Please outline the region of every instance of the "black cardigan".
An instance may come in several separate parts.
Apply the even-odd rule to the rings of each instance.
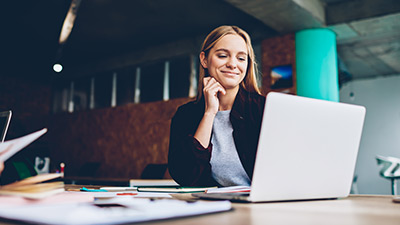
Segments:
[[[205,106],[204,97],[197,102],[193,101],[179,107],[171,122],[170,135],[170,141],[168,159],[168,163],[169,173],[176,182],[183,186],[211,186],[220,185],[212,178],[210,161],[212,152],[212,144],[205,148],[193,137],[204,114]],[[230,119],[233,129],[233,136],[236,148],[241,162],[250,179],[252,179],[253,171],[259,136],[265,101],[265,97],[257,94],[248,92],[240,88],[233,105],[230,115]]]

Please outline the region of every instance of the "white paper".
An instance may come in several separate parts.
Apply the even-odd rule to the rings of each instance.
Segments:
[[[137,191],[137,188],[135,187],[100,187],[101,190],[105,190],[109,192],[116,192],[131,191]]]
[[[30,134],[26,135],[22,137],[0,143],[0,161],[4,162],[16,153],[37,139],[45,133],[47,132],[47,128],[43,128],[43,129]]]
[[[124,191],[122,192],[91,192],[95,198],[101,199],[108,198],[172,198],[171,194],[165,193],[143,192],[131,191]],[[133,194],[134,195],[129,195],[129,194]],[[126,194],[128,195],[123,195]]]
[[[206,202],[197,202],[189,203],[185,201],[173,200],[157,200],[126,198],[119,198],[117,199],[112,199],[108,202],[102,201],[102,207],[87,203],[85,204],[78,204],[74,203],[70,204],[40,205],[33,205],[13,207],[0,207],[0,217],[8,219],[22,221],[31,223],[52,224],[75,224],[79,225],[94,224],[109,224],[126,223],[141,222],[173,218],[219,212],[231,210],[231,203],[228,201]],[[103,207],[108,205],[120,205],[116,207]]]

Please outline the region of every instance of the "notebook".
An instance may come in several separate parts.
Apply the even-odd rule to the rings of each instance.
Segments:
[[[280,93],[271,92],[267,95],[254,170],[250,193],[195,193],[194,196],[209,199],[226,199],[236,201],[257,202],[303,200],[344,198],[349,195],[352,183],[365,115],[365,107],[361,106],[315,99]]]
[[[0,142],[4,142],[7,132],[10,121],[11,120],[12,112],[11,110],[7,111],[0,112],[0,132],[1,130],[0,137]]]

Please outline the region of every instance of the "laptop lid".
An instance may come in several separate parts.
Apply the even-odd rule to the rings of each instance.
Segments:
[[[249,200],[253,202],[264,201],[273,201],[334,198],[345,197],[349,195],[354,173],[366,109],[362,106],[353,105],[272,92],[267,96],[255,165]]]
[[[0,142],[4,142],[7,132],[11,118],[12,114],[12,111],[10,110],[8,111],[6,111],[0,112]]]

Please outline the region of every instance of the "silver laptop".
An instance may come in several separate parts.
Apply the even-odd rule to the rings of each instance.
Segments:
[[[366,110],[363,106],[352,105],[285,94],[271,92],[267,96],[257,153],[250,193],[202,193],[192,194],[198,197],[210,199],[225,199],[237,201],[256,202],[303,200],[340,198],[349,196],[352,183]]]
[[[10,110],[8,111],[6,111],[0,112],[0,142],[4,142],[7,132],[11,118],[12,114],[12,111]]]

